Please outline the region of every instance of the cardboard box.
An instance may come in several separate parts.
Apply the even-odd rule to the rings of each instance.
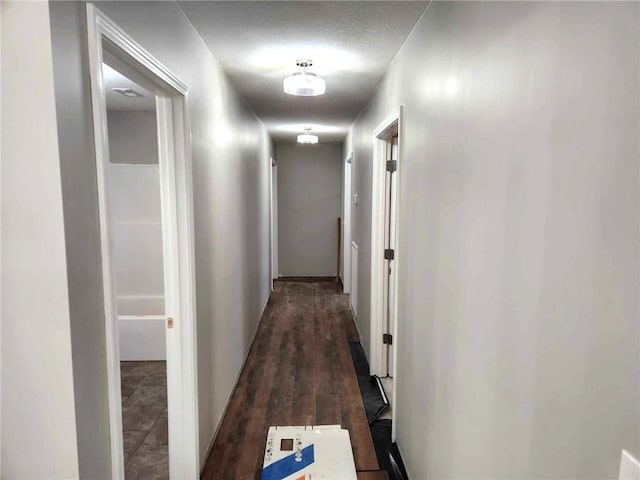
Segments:
[[[356,480],[356,473],[348,430],[343,429],[338,425],[327,425],[323,426],[273,426],[269,428],[262,473],[262,480]]]

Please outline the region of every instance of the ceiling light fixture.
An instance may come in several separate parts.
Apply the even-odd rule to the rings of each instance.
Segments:
[[[139,97],[143,97],[143,95],[136,91],[130,88],[120,87],[116,87],[111,90],[122,95],[126,97],[134,98]]]
[[[299,71],[285,78],[283,83],[284,87],[284,91],[288,94],[299,96],[315,96],[325,94],[325,81],[314,73],[307,71],[307,68],[311,67],[313,64],[311,60],[302,59],[295,62],[299,69]]]
[[[303,144],[317,144],[318,142],[318,136],[310,134],[311,128],[309,127],[305,127],[305,133],[297,136],[297,142]]]

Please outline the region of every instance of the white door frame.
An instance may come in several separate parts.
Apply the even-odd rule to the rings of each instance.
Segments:
[[[272,291],[273,289],[273,280],[278,279],[278,214],[277,191],[277,164],[274,158],[270,158],[270,224],[271,234],[270,238],[271,248],[271,263]]]
[[[103,59],[107,57],[118,63],[134,81],[145,80],[144,86],[156,94],[162,222],[163,251],[167,324],[166,335],[167,359],[167,384],[170,479],[199,478],[199,451],[197,373],[193,205],[190,130],[186,99],[188,87],[92,4],[87,5],[88,52],[89,58],[99,204],[106,334],[109,413],[111,448],[112,478],[124,479],[124,467],[118,336],[112,254],[112,237],[109,224],[108,185],[107,171],[109,155],[105,93],[102,74]]]
[[[351,312],[356,321],[358,317],[358,277],[359,247],[352,239],[351,244],[351,250],[350,254],[351,260],[350,264],[351,266],[350,286],[349,303]],[[357,321],[356,323],[356,329],[357,327]]]
[[[370,365],[371,375],[385,376],[389,373],[396,379],[397,365],[397,332],[398,322],[393,322],[395,331],[390,332],[393,336],[394,347],[393,372],[387,371],[387,348],[384,348],[383,337],[386,329],[384,311],[385,302],[383,292],[385,281],[384,277],[385,203],[385,179],[386,171],[385,167],[388,141],[384,138],[394,126],[398,126],[398,156],[396,176],[396,194],[393,200],[396,206],[395,237],[391,242],[395,247],[395,255],[393,264],[394,270],[391,289],[393,302],[390,314],[397,319],[398,300],[397,302],[398,290],[397,286],[399,257],[401,253],[397,247],[397,225],[400,212],[400,178],[403,150],[403,106],[399,107],[374,129],[373,140],[372,187],[371,246],[371,262],[370,309],[371,313],[370,348]]]
[[[343,293],[351,293],[351,248],[352,226],[351,222],[353,181],[353,154],[352,152],[344,159],[343,172],[343,209],[342,222],[343,220],[342,231],[343,235],[342,242],[343,276],[342,274]]]

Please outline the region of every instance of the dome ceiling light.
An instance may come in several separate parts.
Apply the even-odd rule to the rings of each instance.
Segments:
[[[318,142],[318,136],[310,134],[311,129],[310,127],[306,127],[305,129],[305,133],[297,136],[297,142],[303,144],[317,144]]]
[[[325,81],[314,73],[306,71],[310,67],[313,65],[312,60],[302,59],[295,62],[299,69],[299,71],[285,78],[283,84],[285,93],[298,96],[317,96],[325,93]]]

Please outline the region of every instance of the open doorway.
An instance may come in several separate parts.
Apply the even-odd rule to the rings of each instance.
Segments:
[[[370,361],[372,374],[381,377],[386,393],[391,402],[392,416],[395,405],[395,387],[394,383],[395,373],[397,318],[397,264],[398,260],[397,227],[399,212],[399,174],[401,163],[402,127],[402,107],[382,122],[374,132],[374,153],[372,175],[372,239],[371,280],[371,330]]]
[[[185,99],[187,88],[161,64],[146,52],[90,3],[87,7],[90,68],[99,202],[106,334],[110,432],[113,478],[196,478],[199,472],[198,417],[196,369],[194,270],[190,150]]]
[[[277,192],[278,188],[277,179],[277,164],[274,158],[270,158],[271,165],[270,176],[270,214],[271,236],[271,263],[272,291],[273,289],[273,281],[279,278],[278,267],[278,197]]]
[[[120,363],[122,407],[123,446],[125,478],[153,477],[169,478],[168,443],[168,412],[167,405],[164,270],[158,144],[155,95],[103,62],[103,80],[106,98],[109,153],[106,188],[109,205],[109,224],[111,232],[111,248],[115,294]]]
[[[343,273],[342,278],[344,293],[351,294],[351,248],[352,226],[351,221],[352,193],[352,177],[353,155],[351,152],[344,161],[343,172],[343,220],[342,231],[343,235],[342,242]]]

